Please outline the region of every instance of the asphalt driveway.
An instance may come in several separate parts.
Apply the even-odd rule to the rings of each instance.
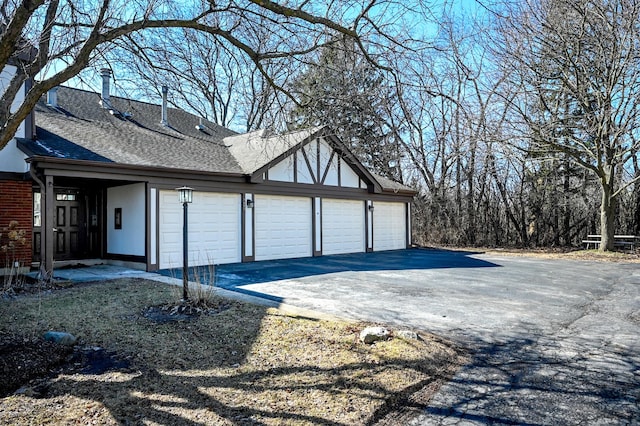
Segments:
[[[431,403],[411,424],[419,425],[446,424],[474,425],[497,424],[551,425],[564,424],[640,424],[640,265],[490,256],[463,252],[412,249],[399,251],[217,266],[217,286],[339,316],[401,325],[431,331],[460,342],[471,350],[474,360],[440,390]]]

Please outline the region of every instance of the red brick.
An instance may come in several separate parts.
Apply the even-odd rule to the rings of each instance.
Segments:
[[[26,239],[25,244],[18,247],[11,259],[8,259],[5,254],[0,252],[0,268],[4,267],[6,262],[18,260],[24,265],[30,266],[32,259],[32,223],[33,219],[32,204],[33,203],[32,184],[30,181],[16,181],[2,180],[0,183],[0,233],[4,234],[0,240],[3,246],[6,242],[6,229],[9,225],[11,221],[18,221],[18,230],[24,230]]]

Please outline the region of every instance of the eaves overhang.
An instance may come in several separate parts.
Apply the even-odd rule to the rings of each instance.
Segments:
[[[402,189],[389,189],[385,188],[382,192],[384,194],[402,195],[403,196],[413,197],[418,194],[418,191],[414,190]]]
[[[118,179],[125,180],[158,177],[172,177],[177,179],[210,180],[215,178],[242,183],[247,182],[250,177],[244,174],[236,173],[215,172],[199,170],[152,166],[127,164],[110,162],[70,159],[42,156],[30,156],[25,161],[46,174],[56,176],[81,176],[101,178],[107,176],[111,179]]]

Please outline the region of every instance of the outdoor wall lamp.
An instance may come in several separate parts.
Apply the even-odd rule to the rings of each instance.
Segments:
[[[193,189],[186,186],[175,189],[178,190],[179,200],[183,205],[183,267],[182,271],[183,283],[183,300],[188,301],[188,204],[192,202],[193,193]]]
[[[375,205],[371,204],[368,206],[368,210],[372,212],[374,211],[374,206]]]
[[[246,202],[246,207],[250,209],[254,208],[254,201],[251,199],[247,199]]]
[[[190,203],[192,202],[193,190],[191,187],[184,186],[176,189],[178,192],[179,198],[179,202],[184,204],[185,203]]]

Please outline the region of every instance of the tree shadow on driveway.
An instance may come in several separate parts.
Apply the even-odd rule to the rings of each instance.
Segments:
[[[634,424],[640,417],[640,354],[632,349],[603,345],[601,340],[572,335],[562,336],[546,336],[537,334],[535,330],[509,340],[490,344],[484,343],[477,351],[472,362],[454,377],[424,411],[420,424],[450,424],[461,422],[472,424],[528,425],[579,424]]]

